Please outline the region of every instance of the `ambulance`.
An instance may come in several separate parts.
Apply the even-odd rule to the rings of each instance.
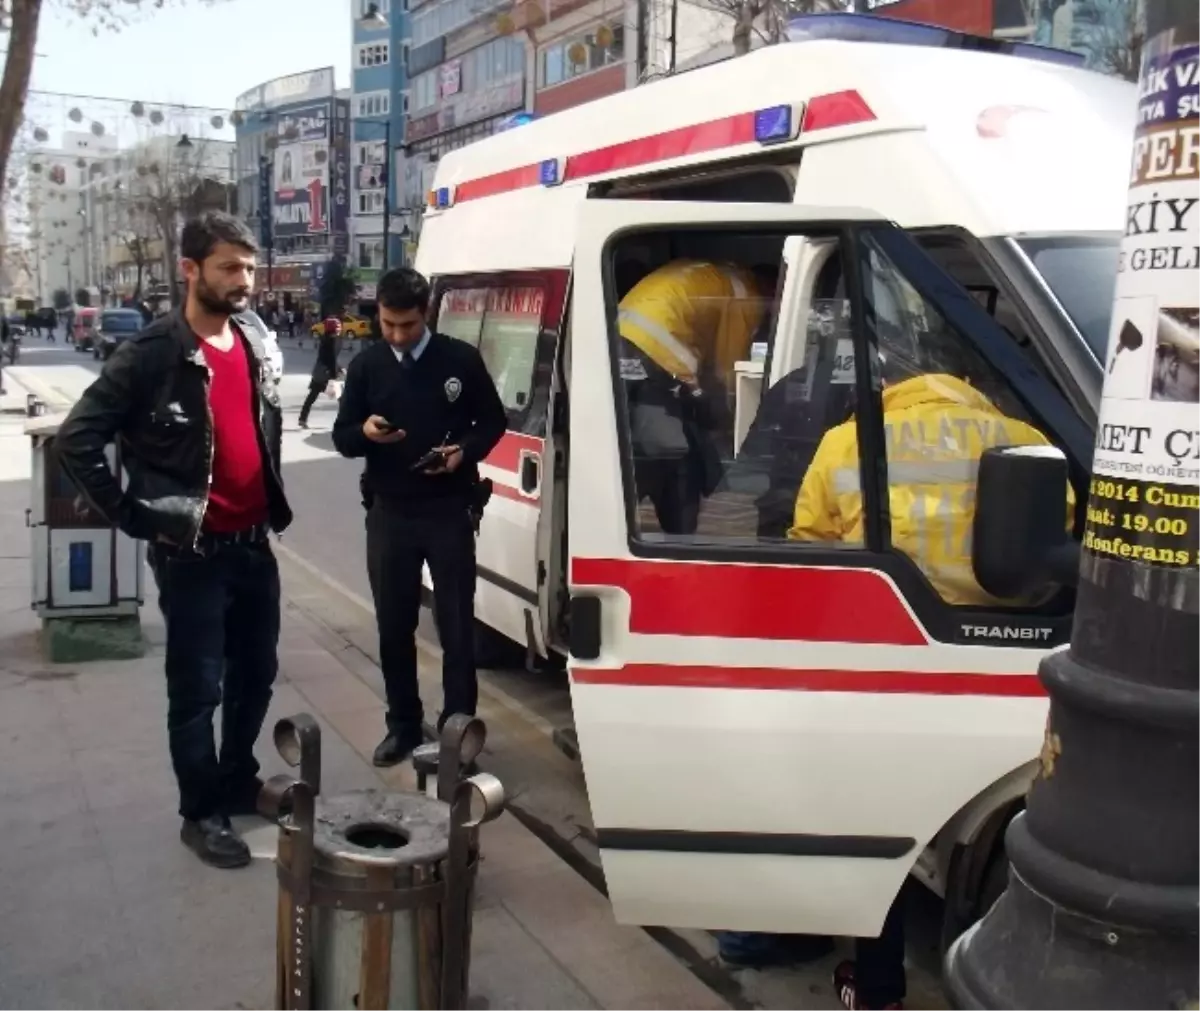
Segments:
[[[873,937],[910,872],[945,897],[950,934],[982,915],[1006,881],[1003,834],[1036,772],[1048,704],[1036,674],[1041,657],[1068,642],[1073,598],[1068,588],[1030,608],[964,606],[942,599],[917,563],[890,545],[879,389],[871,344],[885,329],[954,337],[992,400],[1033,423],[1065,456],[1077,500],[1085,501],[1116,272],[1136,103],[1134,86],[1082,69],[1071,55],[859,15],[818,15],[793,22],[793,40],[564,111],[447,154],[437,163],[415,265],[432,280],[435,328],[479,347],[509,412],[509,432],[480,469],[495,485],[478,540],[478,619],[492,632],[540,654],[566,656],[578,743],[609,895],[622,923]],[[771,321],[734,370],[723,479],[703,501],[694,532],[663,534],[638,486],[616,314],[630,280],[676,258],[778,266],[781,280],[763,316]],[[790,542],[763,512],[773,495],[790,504],[822,433],[857,416],[866,525],[863,544]],[[760,419],[770,401],[783,406],[769,424]],[[999,555],[1036,559],[1026,544]]]

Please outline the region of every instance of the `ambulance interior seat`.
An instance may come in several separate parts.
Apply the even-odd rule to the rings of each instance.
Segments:
[[[792,523],[796,497],[817,449],[826,432],[849,418],[853,399],[853,385],[835,385],[831,382],[836,362],[836,341],[821,341],[810,387],[805,362],[768,388],[728,475],[728,485],[754,491],[758,519],[756,536],[760,539],[783,539]],[[814,301],[844,298],[840,260],[835,255],[822,267],[813,288]]]

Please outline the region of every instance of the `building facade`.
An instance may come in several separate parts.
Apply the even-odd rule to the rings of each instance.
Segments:
[[[332,67],[290,75],[264,83],[239,96],[235,104],[239,212],[259,234],[267,263],[259,283],[260,301],[296,311],[317,299],[323,273],[332,259],[350,255],[351,171],[351,94],[336,92]]]
[[[64,289],[73,296],[78,288],[92,288],[97,273],[95,223],[88,213],[93,210],[89,196],[90,183],[117,154],[117,138],[80,131],[64,133],[60,148],[36,151],[30,161],[38,168],[30,176],[29,190],[30,240],[33,271],[40,303],[49,304],[55,290]]]
[[[350,0],[353,36],[351,106],[352,115],[351,174],[351,260],[359,279],[360,299],[373,301],[375,284],[385,263],[384,249],[386,232],[388,266],[405,262],[405,218],[398,196],[404,175],[404,153],[407,75],[406,70],[408,19],[406,4],[398,0]],[[373,5],[379,18],[367,18]],[[389,219],[385,229],[385,210]]]

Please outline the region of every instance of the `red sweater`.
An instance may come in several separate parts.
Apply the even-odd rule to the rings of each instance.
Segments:
[[[214,439],[211,484],[203,526],[205,530],[217,533],[239,532],[266,521],[268,513],[263,457],[259,447],[255,414],[255,398],[244,339],[235,331],[234,345],[227,351],[221,351],[208,342],[204,344],[204,356],[211,374],[209,397]]]

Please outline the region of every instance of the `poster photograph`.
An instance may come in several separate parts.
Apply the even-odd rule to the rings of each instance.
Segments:
[[[1196,565],[1200,508],[1200,88],[1197,77],[1197,45],[1164,45],[1161,37],[1148,44],[1139,85],[1138,123],[1133,147],[1125,231],[1121,247],[1084,541],[1084,549],[1099,555],[1170,566]]]
[[[302,141],[278,146],[274,159],[274,225],[276,236],[286,236],[328,231],[329,149],[327,141]]]

